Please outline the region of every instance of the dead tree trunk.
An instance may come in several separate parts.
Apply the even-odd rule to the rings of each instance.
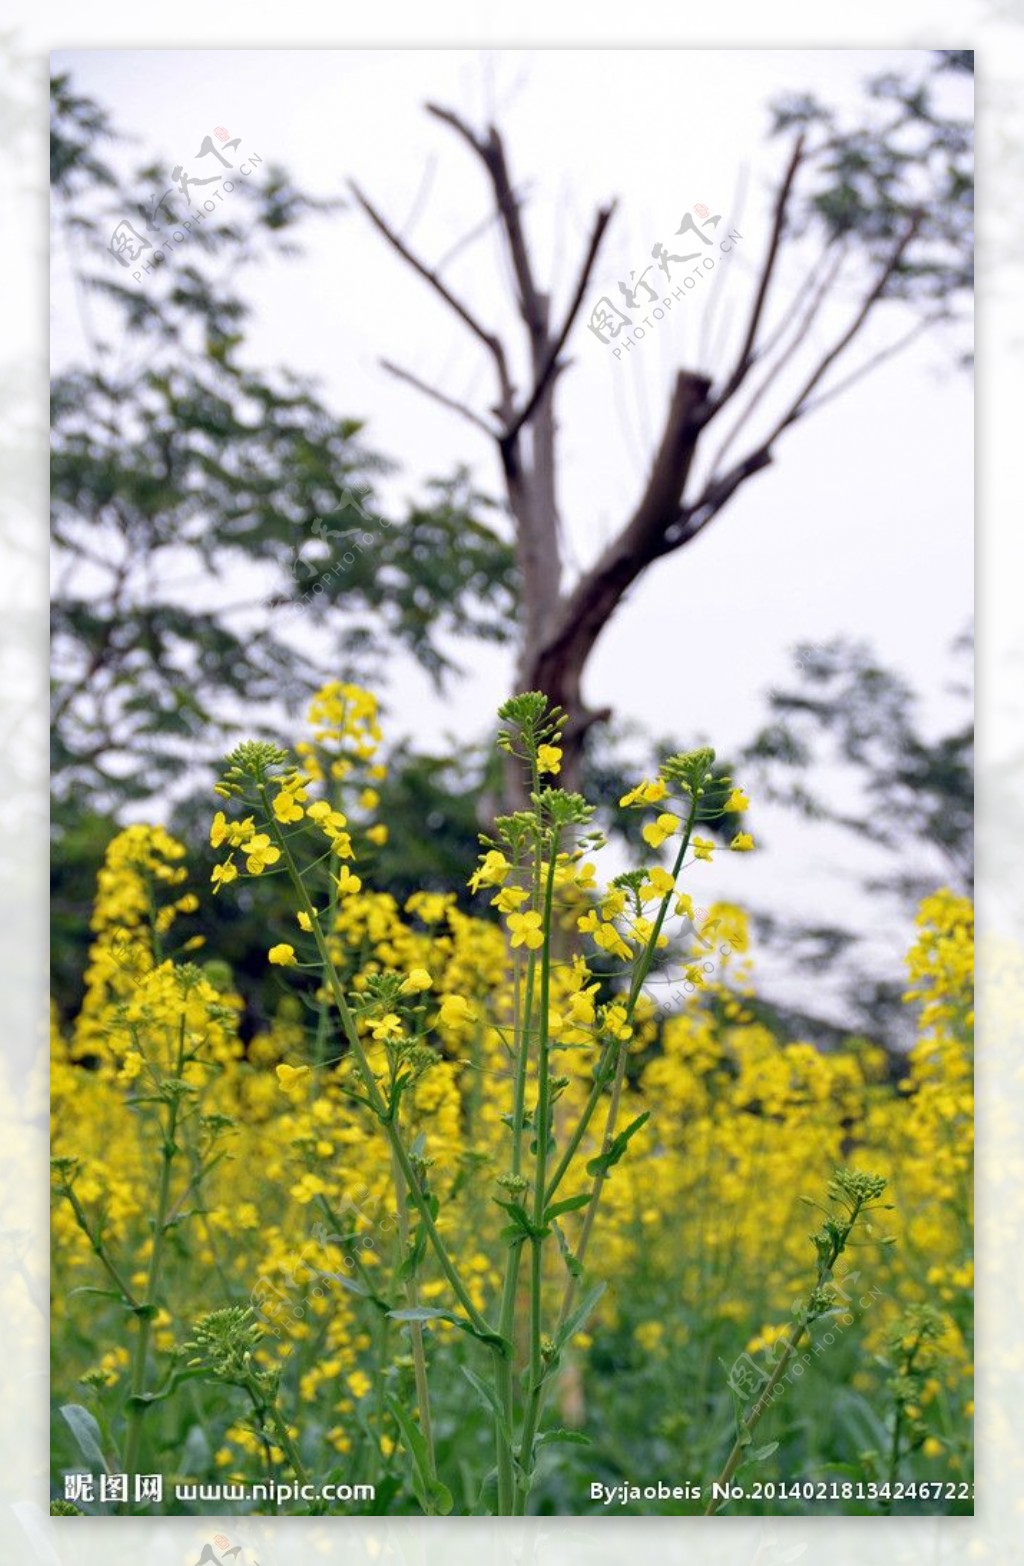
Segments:
[[[725,463],[725,455],[762,393],[805,341],[844,259],[843,244],[831,238],[786,312],[785,324],[762,346],[761,329],[795,179],[804,157],[804,137],[798,137],[775,195],[768,238],[737,356],[717,388],[708,376],[685,369],[678,371],[649,474],[635,509],[592,567],[573,583],[565,582],[557,485],[558,463],[555,399],[558,381],[568,364],[562,354],[581,307],[614,203],[598,210],[569,304],[553,324],[550,296],[539,288],[522,220],[522,203],[511,182],[502,137],[493,125],[482,137],[451,111],[430,104],[427,111],[453,129],[473,151],[487,171],[515,282],[516,302],[528,345],[530,388],[522,394],[513,382],[507,348],[411,249],[354,183],[351,187],[359,204],[394,249],[427,282],[487,350],[495,370],[498,399],[485,417],[392,363],[385,368],[481,429],[496,444],[514,531],[521,585],[517,690],[539,689],[568,712],[561,784],[577,788],[585,739],[593,724],[610,716],[609,708],[589,708],[583,689],[587,661],[601,633],[632,586],[651,564],[692,542],[750,477],[771,463],[773,445],[784,430],[834,392],[811,394],[857,333],[888,286],[918,225],[914,218],[898,236],[847,330],[822,354],[783,414],[738,462]],[[698,445],[710,425],[739,392],[756,364],[766,371],[694,495],[688,497]],[[507,804],[518,804],[515,781],[509,778]],[[859,376],[890,348],[856,372]]]

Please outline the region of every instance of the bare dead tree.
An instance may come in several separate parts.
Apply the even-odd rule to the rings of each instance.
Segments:
[[[528,354],[530,384],[523,390],[512,381],[512,347],[482,323],[432,266],[417,255],[355,182],[352,194],[378,231],[484,347],[493,367],[497,398],[486,411],[477,411],[395,364],[383,361],[392,373],[485,433],[496,445],[513,525],[521,580],[521,618],[517,689],[540,689],[569,712],[563,772],[567,787],[575,785],[583,740],[593,723],[610,716],[609,710],[586,707],[581,680],[594,644],[634,583],[655,562],[690,545],[752,477],[771,465],[780,437],[809,413],[901,348],[947,309],[951,284],[946,250],[946,291],[940,285],[936,246],[958,242],[942,215],[914,203],[897,201],[881,178],[882,200],[853,214],[833,204],[849,145],[831,133],[829,112],[807,104],[788,120],[799,128],[773,196],[768,234],[734,357],[718,379],[683,367],[677,373],[646,480],[633,509],[596,561],[574,581],[566,581],[557,489],[556,390],[568,363],[565,349],[578,317],[616,203],[598,208],[565,308],[559,314],[539,281],[524,224],[523,201],[511,178],[503,136],[493,124],[481,135],[452,110],[428,103],[427,111],[455,132],[484,167],[492,192],[496,222],[507,250]],[[845,326],[816,354],[775,417],[738,457],[728,458],[765,395],[808,344],[852,248],[871,263]],[[767,330],[767,303],[778,283],[779,258],[798,223],[797,184],[810,165],[830,176],[832,211],[820,186],[803,198],[803,221],[818,203],[820,255],[780,320]],[[927,308],[915,328],[864,361],[839,383],[832,376],[883,298],[911,296],[907,285],[915,278]],[[726,410],[736,406],[740,415],[698,484],[693,483],[697,453]],[[811,127],[823,130],[815,149],[808,148]],[[920,261],[911,255],[926,242]]]

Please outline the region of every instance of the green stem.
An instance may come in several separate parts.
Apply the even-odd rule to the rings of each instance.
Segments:
[[[516,1013],[521,1025],[517,1026],[516,1037],[517,1042],[513,1115],[512,1173],[517,1175],[521,1172],[522,1158],[522,1145],[525,1117],[525,1101],[529,1062],[529,1044],[532,1025],[536,975],[536,954],[530,951],[527,968],[525,1005],[519,1020],[518,965],[517,961],[517,980]]]
[[[662,899],[649,940],[635,968],[627,1000],[624,1023],[631,1025],[637,1003],[655,956],[659,937],[675,892],[675,885],[688,849],[698,812],[698,798],[694,797],[672,871],[673,888]],[[606,1069],[611,1050],[606,1050],[599,1065],[594,1084],[579,1122],[544,1194],[543,1202],[535,1219],[539,1226],[544,1210],[559,1188],[595,1112],[607,1080]],[[612,1090],[600,1151],[602,1157],[610,1149],[616,1129],[628,1058],[627,1041],[615,1041],[618,1047]],[[535,1380],[531,1363],[531,1394],[524,1420],[524,1433],[520,1452],[527,1453],[527,1436],[532,1448],[551,1376],[542,1366]],[[596,1177],[575,1252],[576,1261],[582,1266],[589,1243],[608,1172],[603,1169]],[[571,1313],[579,1280],[573,1275],[567,1281],[556,1325],[556,1334],[563,1328]],[[525,1510],[526,1495],[519,1498]]]
[[[801,1323],[791,1334],[787,1341],[771,1376],[754,1407],[741,1424],[740,1433],[716,1482],[719,1487],[727,1485],[748,1447],[755,1428],[771,1400],[776,1386],[786,1370],[807,1328],[806,1323]],[[704,1515],[711,1516],[719,1509],[722,1500],[714,1498],[714,1485]]]
[[[538,1074],[538,1096],[534,1119],[535,1142],[536,1146],[532,1221],[535,1230],[541,1231],[546,1207],[547,1168],[551,1113],[549,1062],[549,1020],[551,964],[551,929],[555,874],[558,851],[558,834],[556,830],[549,845],[548,870],[544,891],[543,918],[544,943],[541,958],[537,1070]],[[529,1386],[519,1444],[519,1471],[516,1512],[523,1513],[528,1499],[529,1476],[532,1471],[534,1447],[540,1417],[545,1368],[542,1345],[543,1239],[536,1233],[531,1240]]]
[[[893,1493],[897,1480],[900,1457],[900,1447],[903,1419],[902,1414],[903,1404],[897,1400],[894,1407],[894,1418],[888,1468],[889,1494],[883,1502],[884,1509],[887,1513],[892,1511]],[[918,1336],[908,1353],[903,1366],[903,1373],[909,1375],[913,1368],[913,1363],[922,1340]]]
[[[263,1407],[273,1427],[280,1446],[300,1483],[305,1485],[310,1483],[309,1475],[299,1455],[286,1423],[275,1401]]]
[[[145,1404],[142,1400],[144,1396],[152,1320],[156,1312],[173,1165],[178,1149],[175,1140],[181,1102],[179,1093],[175,1091],[168,1106],[147,1283],[142,1307],[137,1307],[138,1332],[134,1348],[130,1387],[125,1454],[125,1471],[130,1475],[137,1473]],[[185,1014],[183,1010],[179,1026],[177,1056],[172,1079],[176,1085],[181,1083],[185,1054]]]
[[[714,1494],[715,1486],[721,1487],[727,1484],[741,1461],[745,1450],[749,1446],[754,1430],[772,1399],[772,1395],[809,1325],[806,1318],[791,1331],[771,1376],[753,1408],[740,1424],[739,1434],[720,1474],[714,1485],[704,1515],[714,1515],[722,1503]],[[812,1299],[832,1276],[834,1266],[843,1250],[860,1212],[861,1203],[858,1199],[852,1206],[850,1216],[834,1239],[827,1255],[819,1257]]]
[[[314,1047],[314,1064],[319,1067],[326,1063],[329,1019],[329,1001],[325,998],[320,1001]],[[338,906],[338,893],[335,879],[330,877],[326,916],[329,928],[333,928]],[[338,807],[339,801],[335,800],[335,806]]]
[[[522,993],[523,987],[520,955],[515,953],[513,1031],[515,1064],[514,1071],[512,1173],[517,1176],[521,1170],[529,1044],[536,966],[535,954],[531,952],[528,959],[525,1006]],[[515,1484],[511,1437],[515,1419],[514,1379],[511,1359],[495,1365],[495,1389],[503,1411],[505,1430],[496,1420],[495,1432],[498,1485],[498,1515],[513,1515]],[[514,1345],[516,1302],[522,1244],[510,1244],[506,1257],[498,1329],[500,1336]]]
[[[437,1480],[437,1473],[430,1405],[425,1348],[422,1324],[416,1321],[409,1322],[417,1401],[420,1415],[420,1427],[427,1449],[429,1478]],[[392,1150],[392,1169],[395,1188],[401,1263],[409,1256],[409,1217],[406,1193]],[[419,1305],[418,1286],[411,1272],[406,1282],[406,1295],[408,1306],[413,1309]]]
[[[126,1283],[106,1249],[98,1233],[93,1231],[88,1221],[88,1217],[71,1186],[65,1183],[64,1192],[71,1205],[79,1226],[89,1242],[92,1249],[123,1297],[127,1305],[133,1310],[139,1310],[139,1302]]]
[[[547,1202],[550,1203],[561,1184],[584,1137],[609,1080],[609,1062],[614,1055],[617,1059],[616,1041],[611,1041],[605,1045],[600,1058],[591,1090],[576,1126],[550,1180],[546,1195]]]

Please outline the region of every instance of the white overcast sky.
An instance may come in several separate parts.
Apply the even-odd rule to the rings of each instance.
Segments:
[[[489,191],[469,150],[421,108],[428,99],[454,108],[479,128],[494,116],[504,131],[515,180],[527,193],[527,225],[542,276],[564,302],[597,205],[615,196],[620,204],[587,295],[588,307],[647,259],[655,239],[671,240],[685,210],[702,201],[743,232],[742,246],[621,363],[579,324],[560,397],[561,501],[572,554],[584,564],[621,523],[641,485],[677,368],[724,369],[708,343],[739,318],[768,232],[767,195],[787,152],[785,142],[766,140],[767,102],[778,93],[811,90],[835,105],[853,104],[864,76],[915,65],[915,51],[876,50],[65,51],[52,60],[138,139],[123,160],[192,163],[202,135],[219,125],[314,193],[338,195],[353,176],[420,254],[435,262],[487,214]],[[972,603],[972,387],[954,366],[954,338],[931,334],[783,437],[773,467],[753,479],[695,544],[648,573],[607,629],[588,668],[586,695],[654,731],[729,748],[749,739],[764,711],[764,690],[785,677],[789,647],[842,634],[865,639],[921,692],[930,724],[947,717],[948,646],[969,620]],[[354,208],[309,226],[301,259],[267,265],[245,279],[257,312],[251,356],[315,375],[337,411],[366,419],[368,444],[402,464],[391,496],[415,495],[423,478],[469,463],[482,487],[499,494],[497,464],[484,436],[383,372],[384,356],[483,411],[494,397],[487,362],[475,341]],[[859,866],[838,842],[814,840],[772,819],[774,852],[725,864],[715,886],[828,917]],[[481,733],[511,680],[510,654],[464,647],[469,676],[443,701],[407,659],[397,668],[389,693],[393,728],[429,745],[446,732]],[[505,264],[491,231],[461,253],[445,277],[486,321],[514,335]],[[58,362],[82,348],[77,313],[59,255],[54,278],[54,352]],[[861,355],[908,327],[901,305],[883,307]],[[803,270],[795,265],[781,274],[776,302],[781,309]],[[887,928],[881,938],[890,953],[906,933]],[[824,344],[846,314],[825,323]]]

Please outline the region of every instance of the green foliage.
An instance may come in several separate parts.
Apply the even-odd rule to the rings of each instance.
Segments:
[[[794,679],[769,694],[771,717],[741,754],[746,767],[756,766],[758,797],[787,807],[806,819],[837,827],[884,852],[891,867],[865,879],[865,887],[909,912],[929,889],[940,883],[968,893],[973,880],[973,725],[968,709],[936,736],[924,726],[915,693],[903,678],[883,665],[866,644],[838,636],[823,644],[800,643],[793,651]],[[845,923],[798,926],[767,912],[758,921],[764,937],[799,953],[801,964],[820,971],[851,950],[855,938]],[[902,982],[856,979],[849,1000],[866,1024],[884,1032],[899,1020]],[[963,635],[953,647],[958,659],[968,655],[971,637]],[[966,704],[967,689],[961,681],[947,687]]]
[[[296,190],[279,169],[238,182],[225,218],[195,227],[186,247],[136,283],[106,251],[112,225],[127,215],[142,233],[147,213],[144,196],[161,189],[159,169],[143,169],[124,183],[102,157],[103,145],[117,139],[106,113],[59,76],[52,89],[55,218],[95,328],[91,361],[63,365],[52,387],[52,495],[56,570],[53,618],[55,788],[59,799],[87,799],[106,812],[159,793],[219,752],[226,723],[301,702],[329,672],[375,670],[388,648],[403,645],[439,683],[456,667],[442,644],[446,634],[498,642],[508,638],[517,593],[512,552],[488,518],[489,505],[463,471],[433,482],[403,517],[383,516],[373,489],[392,466],[365,444],[361,420],[336,414],[311,383],[286,370],[257,368],[246,351],[250,309],[239,290],[245,267],[284,247],[301,219],[333,208]]]
[[[887,72],[867,82],[867,97],[850,116],[839,113],[809,94],[782,96],[773,104],[773,135],[803,129],[814,152],[814,176],[805,187],[791,223],[794,236],[816,229],[830,244],[856,247],[873,266],[880,267],[898,238],[916,224],[914,239],[885,285],[884,296],[909,301],[933,316],[951,316],[969,304],[973,210],[972,124],[945,111],[945,77],[974,69],[971,51],[933,51],[923,71]]]

